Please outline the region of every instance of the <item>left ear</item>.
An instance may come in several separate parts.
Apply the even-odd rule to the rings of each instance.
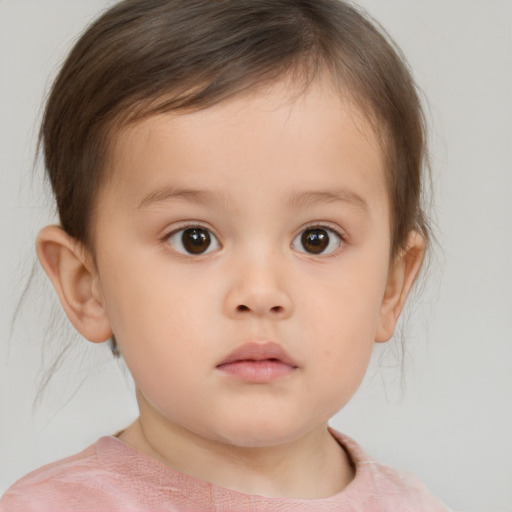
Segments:
[[[396,255],[390,267],[388,278],[381,306],[375,341],[378,342],[387,342],[392,336],[397,322],[413,284],[419,273],[425,254],[426,246],[424,238],[416,231],[411,231],[408,237],[406,246]]]

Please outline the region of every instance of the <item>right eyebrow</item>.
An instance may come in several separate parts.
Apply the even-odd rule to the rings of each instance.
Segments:
[[[172,186],[164,186],[166,187],[157,188],[151,191],[143,197],[138,206],[138,209],[146,208],[152,206],[174,200],[183,200],[200,204],[209,204],[216,202],[219,195],[210,191],[204,190],[183,188],[179,188]],[[225,199],[222,195],[220,199]]]

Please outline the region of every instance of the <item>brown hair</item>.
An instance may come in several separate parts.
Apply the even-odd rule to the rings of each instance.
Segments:
[[[47,172],[54,192],[63,229],[94,254],[92,223],[97,193],[107,176],[107,160],[116,128],[157,113],[187,109],[205,108],[235,95],[288,75],[305,86],[326,71],[336,86],[367,115],[380,137],[387,162],[387,180],[391,209],[392,254],[404,245],[411,230],[416,229],[429,243],[430,229],[421,204],[423,171],[426,156],[424,118],[416,87],[402,55],[384,31],[352,4],[338,0],[124,0],[106,12],[88,28],[73,48],[54,83],[47,103],[40,134]]]

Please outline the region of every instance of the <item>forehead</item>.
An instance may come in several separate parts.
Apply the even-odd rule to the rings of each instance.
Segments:
[[[384,158],[378,138],[365,115],[351,102],[338,95],[329,83],[319,81],[299,93],[287,80],[234,98],[205,109],[186,113],[174,112],[153,116],[124,128],[119,132],[113,149],[106,195],[122,196],[126,204],[139,205],[154,191],[169,185],[217,190],[219,194],[240,196],[250,175],[253,182],[248,192],[270,195],[286,191],[292,194],[324,187],[338,188],[344,185],[357,188],[372,199],[378,208],[387,210],[387,198],[385,192]]]

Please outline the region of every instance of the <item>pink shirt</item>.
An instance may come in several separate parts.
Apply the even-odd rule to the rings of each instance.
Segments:
[[[342,512],[448,512],[447,508],[427,491],[417,478],[409,474],[399,472],[370,459],[356,442],[344,435],[331,431],[340,444],[344,447],[355,465],[355,479],[340,493],[331,497],[311,500],[282,498],[270,498],[245,494],[229,490],[178,472],[125,444],[114,436],[105,436],[81,452],[37,469],[19,480],[7,491],[0,502],[0,512],[116,511],[129,512],[169,511],[276,512],[282,511],[307,512],[335,511]]]

